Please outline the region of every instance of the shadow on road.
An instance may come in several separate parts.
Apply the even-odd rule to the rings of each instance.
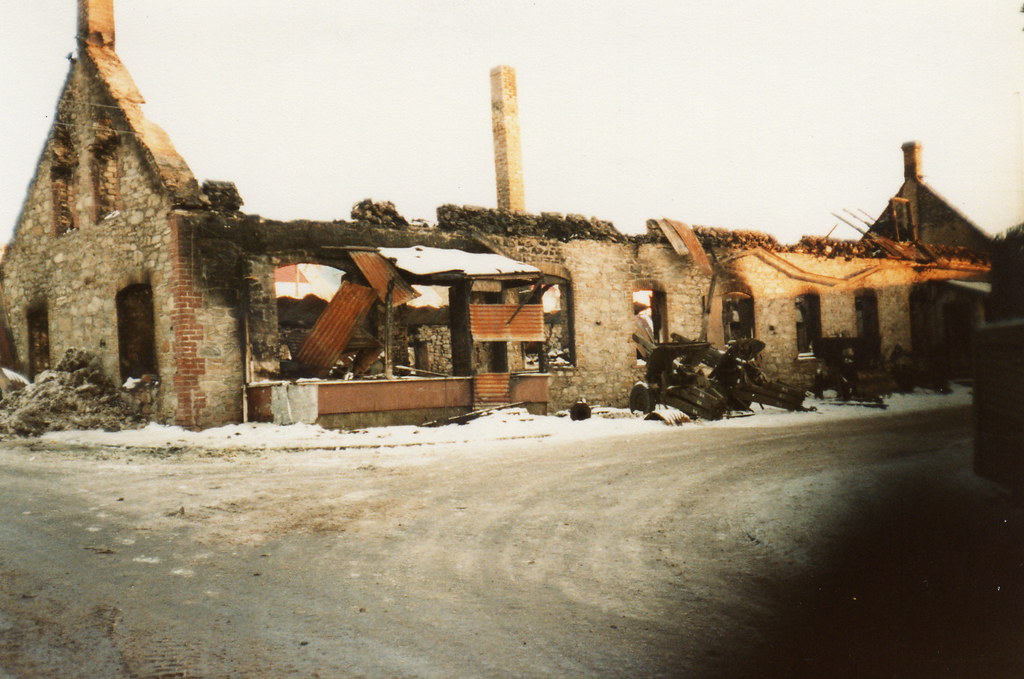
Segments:
[[[871,510],[842,540],[823,568],[779,592],[782,614],[767,628],[766,641],[733,640],[714,676],[852,679],[957,678],[1007,679],[1024,677],[1024,510],[962,468],[945,470],[937,477],[928,475],[934,468],[923,467],[919,473],[892,480],[882,496],[873,498]]]

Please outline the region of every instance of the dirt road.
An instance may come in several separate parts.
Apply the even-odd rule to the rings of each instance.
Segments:
[[[1024,514],[970,472],[970,412],[959,408],[837,423],[814,420],[792,429],[668,427],[660,433],[567,446],[526,439],[483,454],[466,445],[208,457],[189,449],[167,459],[132,450],[66,448],[9,442],[0,453],[0,679],[31,677],[428,677],[1024,677]]]

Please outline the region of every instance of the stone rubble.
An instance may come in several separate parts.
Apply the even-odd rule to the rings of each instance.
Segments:
[[[23,389],[4,396],[0,404],[0,432],[10,435],[36,436],[46,432],[79,429],[99,429],[114,431],[138,427],[144,423],[140,407],[121,389],[106,377],[102,365],[94,355],[79,349],[69,349],[53,369],[41,372],[34,382]]]

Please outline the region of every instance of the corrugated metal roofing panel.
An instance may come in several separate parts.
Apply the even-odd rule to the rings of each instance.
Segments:
[[[474,376],[473,381],[473,393],[474,407],[505,404],[509,403],[509,391],[510,373],[485,373]]]
[[[472,304],[470,308],[470,320],[472,336],[475,341],[544,341],[543,312],[543,304],[518,305],[514,304]]]
[[[400,306],[415,298],[417,294],[407,282],[400,275],[394,265],[378,253],[369,251],[350,251],[349,255],[375,291],[382,302],[386,301],[389,281],[394,281],[392,296],[392,305]]]
[[[350,340],[365,318],[377,298],[376,292],[370,288],[348,282],[344,282],[314,325],[299,351],[297,358],[300,363],[312,367],[316,376],[325,377],[344,351]]]

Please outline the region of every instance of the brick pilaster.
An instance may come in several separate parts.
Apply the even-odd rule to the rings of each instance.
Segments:
[[[177,402],[175,413],[175,423],[181,426],[194,428],[201,426],[207,399],[200,382],[206,371],[205,359],[199,356],[199,348],[204,338],[204,330],[197,313],[202,307],[202,297],[197,285],[197,261],[192,248],[192,233],[194,226],[182,215],[172,214],[170,218],[172,237],[171,259],[172,331],[172,348],[176,368],[172,380],[173,387]]]

